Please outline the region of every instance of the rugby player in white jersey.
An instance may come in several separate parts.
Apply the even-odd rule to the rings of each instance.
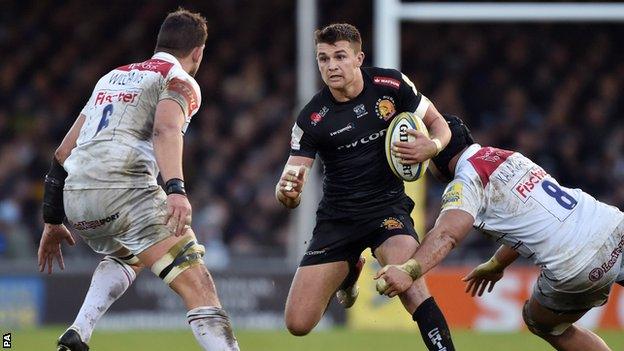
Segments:
[[[46,177],[43,212],[45,225],[38,253],[40,270],[52,271],[53,259],[58,260],[60,268],[64,269],[60,245],[64,240],[73,245],[73,238],[63,223],[64,217],[94,251],[106,255],[95,271],[83,305],[71,327],[58,340],[58,350],[85,351],[95,324],[112,303],[120,297],[132,283],[142,267],[148,267],[180,296],[188,310],[187,319],[199,344],[206,350],[217,351],[239,350],[228,316],[221,307],[212,279],[203,263],[204,246],[198,244],[190,226],[192,209],[185,191],[182,165],[183,135],[192,117],[197,111],[201,102],[200,89],[193,77],[200,66],[207,34],[206,20],[199,14],[180,9],[166,16],[159,32],[154,55],[146,61],[118,67],[102,77],[97,83],[89,100],[55,153],[50,170]],[[164,190],[156,184],[159,171],[164,183]]]
[[[610,350],[604,341],[594,333],[575,324],[588,310],[606,303],[613,282],[621,282],[622,248],[624,244],[624,214],[616,208],[600,202],[580,189],[573,189],[562,186],[542,168],[519,153],[476,144],[463,122],[455,116],[445,116],[452,133],[450,144],[435,159],[430,169],[439,179],[450,181],[443,194],[441,212],[434,227],[428,233],[412,259],[400,265],[387,265],[378,272],[378,291],[389,296],[395,296],[410,287],[413,282],[441,262],[451,249],[460,243],[473,227],[503,244],[490,260],[476,268],[463,279],[468,282],[466,291],[480,296],[487,287],[490,292],[497,281],[502,278],[504,269],[520,255],[527,257],[542,269],[530,298],[523,307],[523,318],[530,331],[547,341],[558,350]]]

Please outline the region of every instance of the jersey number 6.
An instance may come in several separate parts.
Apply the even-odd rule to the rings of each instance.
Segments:
[[[109,118],[112,114],[113,112],[113,106],[112,104],[108,104],[103,110],[102,116],[98,126],[95,135],[94,133],[94,137],[104,128],[106,128],[109,124]]]

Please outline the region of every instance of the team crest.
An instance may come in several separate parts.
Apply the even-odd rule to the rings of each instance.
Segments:
[[[311,123],[314,127],[315,126],[322,121],[322,120],[329,111],[329,108],[325,106],[323,106],[319,112],[313,112],[310,116]]]
[[[387,230],[400,229],[404,228],[404,224],[398,219],[393,217],[388,217],[382,222],[381,227],[383,227]]]
[[[396,114],[396,110],[393,98],[388,96],[384,96],[378,100],[375,107],[377,115],[380,119],[387,121]]]

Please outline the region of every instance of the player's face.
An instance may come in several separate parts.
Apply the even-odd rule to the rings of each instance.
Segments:
[[[333,89],[341,90],[353,83],[358,76],[357,73],[363,62],[364,54],[360,51],[356,53],[349,41],[338,41],[333,44],[323,43],[317,44],[317,61],[320,73],[323,80],[326,85]]]

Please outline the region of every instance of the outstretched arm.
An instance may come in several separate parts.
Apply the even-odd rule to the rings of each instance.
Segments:
[[[51,274],[53,270],[53,260],[57,261],[60,269],[64,270],[64,264],[61,247],[61,242],[66,241],[72,246],[76,243],[70,233],[63,223],[65,215],[63,201],[63,192],[64,184],[67,174],[62,165],[76,146],[78,137],[81,129],[85,121],[86,117],[81,114],[74,123],[55,152],[51,163],[51,167],[45,178],[44,189],[43,212],[44,227],[40,241],[38,252],[38,265],[41,272],[43,272],[47,266],[48,274]]]
[[[474,217],[467,212],[456,209],[442,211],[433,229],[429,231],[411,259],[401,265],[388,265],[382,268],[376,275],[378,292],[392,297],[401,293],[408,289],[414,281],[419,278],[442,261],[455,246],[457,246],[470,231],[474,222]]]
[[[488,292],[491,292],[494,287],[495,283],[503,277],[504,269],[516,260],[519,256],[519,254],[508,246],[502,245],[491,259],[486,262],[481,264],[474,269],[466,276],[462,280],[468,283],[466,288],[466,292],[470,292],[472,290],[471,294],[474,298],[475,295],[482,296],[489,283]]]

